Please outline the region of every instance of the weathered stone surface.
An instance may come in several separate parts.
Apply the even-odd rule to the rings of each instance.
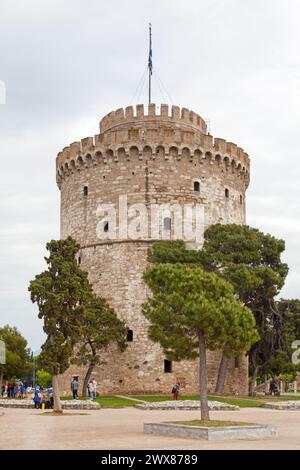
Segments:
[[[278,402],[270,402],[263,404],[264,408],[267,408],[277,410],[300,410],[300,401],[282,401]]]
[[[166,106],[161,106],[161,112],[157,115],[155,105],[150,105],[148,115],[140,105],[136,111],[131,107],[111,112],[100,121],[100,134],[75,142],[57,155],[57,182],[61,192],[61,237],[73,236],[82,247],[78,255],[83,269],[87,271],[96,293],[106,298],[121,319],[125,320],[129,329],[133,330],[133,339],[124,353],[120,354],[113,347],[102,355],[102,365],[95,369],[93,376],[97,381],[100,394],[153,393],[170,393],[174,383],[180,381],[182,394],[198,394],[199,361],[184,361],[173,364],[172,373],[164,373],[164,356],[161,348],[148,339],[148,323],[141,313],[141,307],[150,293],[143,281],[143,273],[147,265],[148,249],[155,240],[162,238],[163,223],[157,223],[158,236],[154,236],[149,225],[142,239],[128,238],[117,230],[116,238],[100,240],[98,229],[101,218],[97,213],[98,204],[112,204],[116,210],[117,225],[120,217],[119,196],[127,196],[128,207],[134,204],[142,204],[148,208],[153,204],[203,204],[205,211],[204,227],[217,223],[245,224],[245,195],[249,182],[250,163],[248,155],[239,147],[222,139],[214,139],[208,132],[203,118],[188,110],[174,107],[170,116]],[[230,361],[225,387],[227,393],[247,394],[248,366],[247,358],[243,356],[237,368],[233,357]],[[220,352],[207,352],[209,392],[214,390],[220,359]],[[86,370],[73,364],[60,380],[60,387],[65,395],[69,395],[72,375],[78,375],[81,386]],[[196,182],[200,184],[200,191],[195,191],[194,186]],[[177,238],[172,227],[170,238]]]
[[[63,409],[86,410],[96,410],[101,408],[100,404],[96,402],[89,400],[62,400],[61,403]],[[24,399],[20,400],[16,399],[0,399],[0,407],[7,408],[23,408],[27,409],[30,408],[34,408],[34,404],[32,399]]]
[[[147,402],[140,404],[135,405],[136,408],[146,410],[158,410],[156,409],[165,410],[189,410],[200,409],[200,402],[195,400],[176,400],[172,401],[152,402]],[[210,410],[222,410],[238,411],[240,408],[237,406],[232,405],[223,403],[216,401],[209,401],[208,404]]]
[[[215,427],[205,427],[191,426],[168,423],[144,423],[144,434],[152,434],[173,437],[178,437],[188,439],[193,439],[214,441],[250,439],[264,439],[278,437],[277,428],[273,426],[258,425]]]

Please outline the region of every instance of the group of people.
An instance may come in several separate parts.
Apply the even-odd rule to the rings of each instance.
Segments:
[[[94,400],[97,395],[97,383],[95,379],[91,379],[93,380],[90,380],[87,386],[87,388],[88,396],[90,400]],[[78,378],[74,376],[71,382],[71,389],[73,397],[73,399],[78,399],[78,393],[79,385]]]
[[[26,390],[24,383],[21,381],[17,381],[15,382],[9,382],[5,384],[2,385],[1,393],[1,397],[14,398],[14,399],[19,398],[24,398]]]
[[[44,391],[42,387],[37,386],[34,390],[34,394],[33,398],[34,404],[35,409],[52,409],[53,407],[53,390],[52,388],[48,388]]]

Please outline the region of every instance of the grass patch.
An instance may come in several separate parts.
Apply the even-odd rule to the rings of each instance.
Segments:
[[[177,424],[191,426],[195,426],[214,427],[218,427],[237,426],[248,426],[255,425],[252,423],[241,422],[229,421],[224,421],[212,420],[208,421],[202,420],[192,420],[188,421],[181,421],[169,422],[167,423],[173,424]]]

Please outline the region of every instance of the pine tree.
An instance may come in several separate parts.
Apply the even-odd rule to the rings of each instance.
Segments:
[[[149,337],[154,341],[160,343],[167,358],[171,360],[194,359],[198,356],[200,369],[199,386],[201,405],[201,420],[209,420],[209,413],[207,393],[206,349],[214,350],[223,349],[227,344],[232,352],[241,353],[249,348],[258,338],[255,326],[255,320],[250,310],[242,306],[234,296],[233,287],[223,279],[213,273],[207,273],[200,267],[181,264],[152,264],[145,270],[144,277],[153,294],[143,306],[143,313],[150,322]]]
[[[87,277],[87,273],[83,272],[78,265],[75,258],[80,246],[69,236],[66,240],[53,240],[45,245],[50,255],[44,258],[47,264],[47,270],[38,275],[30,283],[29,288],[32,302],[37,304],[39,311],[38,317],[44,320],[44,330],[47,336],[46,340],[42,347],[42,351],[39,358],[39,362],[45,371],[49,372],[52,376],[54,405],[54,410],[61,411],[60,397],[58,383],[58,375],[63,373],[68,369],[75,345],[80,339],[82,332],[82,318],[85,305],[92,296],[92,289]]]

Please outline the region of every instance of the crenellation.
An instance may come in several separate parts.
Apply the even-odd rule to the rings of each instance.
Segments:
[[[226,151],[226,140],[221,138],[215,138],[214,141],[214,146],[216,150],[222,153],[225,153]]]
[[[168,118],[168,116],[169,108],[167,104],[161,104],[161,117],[164,118]]]
[[[75,142],[74,141],[71,145],[70,143],[70,158],[74,157],[78,155],[81,149],[81,142],[77,142],[79,141]]]
[[[144,106],[143,104],[140,104],[136,105],[136,118],[139,119],[143,119],[144,117]]]
[[[204,146],[206,149],[210,149],[213,150],[213,136],[212,136],[209,134],[203,136]]]
[[[81,149],[83,153],[93,150],[94,146],[94,138],[92,137],[86,137],[81,140]]]
[[[173,105],[172,108],[172,110],[171,115],[173,120],[178,120],[176,121],[180,120],[180,107],[178,106]]]

